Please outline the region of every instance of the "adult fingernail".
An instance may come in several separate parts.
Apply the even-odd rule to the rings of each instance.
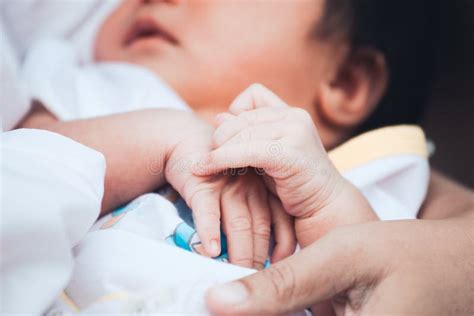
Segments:
[[[247,290],[243,284],[239,282],[232,282],[212,288],[209,292],[209,296],[213,298],[212,299],[220,304],[227,305],[236,305],[244,303],[248,298],[249,294]]]

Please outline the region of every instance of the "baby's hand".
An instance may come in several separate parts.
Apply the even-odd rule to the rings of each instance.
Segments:
[[[274,227],[276,244],[271,261],[277,261],[293,253],[296,245],[293,221],[284,211],[278,199],[267,193],[267,189],[261,179],[252,172],[248,171],[244,174],[228,175],[194,175],[191,171],[191,165],[210,152],[212,145],[212,137],[214,130],[211,126],[197,119],[187,121],[186,130],[172,150],[168,157],[165,172],[166,179],[180,194],[192,210],[196,229],[201,240],[206,256],[215,257],[221,253],[220,245],[221,219],[223,230],[227,237],[228,251],[230,262],[246,267],[262,268],[268,255],[271,227]]]
[[[194,173],[202,175],[213,174],[229,168],[240,168],[249,166],[262,169],[268,177],[266,182],[269,188],[278,195],[287,213],[296,217],[295,227],[298,240],[303,247],[319,238],[331,228],[338,225],[377,219],[368,203],[359,191],[341,176],[330,161],[309,114],[302,109],[290,107],[270,91],[259,85],[253,85],[239,96],[232,104],[228,113],[221,114],[216,118],[218,125],[213,137],[214,150],[193,168]]]

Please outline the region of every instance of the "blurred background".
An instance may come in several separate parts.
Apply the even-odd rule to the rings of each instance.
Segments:
[[[474,0],[444,0],[441,5],[441,21],[439,38],[436,75],[432,93],[424,117],[423,124],[428,138],[435,143],[436,151],[430,162],[435,168],[450,176],[473,189],[474,187]]]

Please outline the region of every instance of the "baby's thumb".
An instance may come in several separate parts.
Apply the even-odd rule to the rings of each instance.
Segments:
[[[350,289],[354,284],[354,280],[364,280],[368,276],[370,264],[358,258],[359,254],[355,250],[360,250],[361,246],[356,239],[346,238],[347,233],[330,233],[318,241],[292,256],[273,265],[267,269],[237,281],[212,288],[207,294],[206,301],[209,310],[216,315],[243,315],[282,314],[299,311],[331,298],[341,292]]]

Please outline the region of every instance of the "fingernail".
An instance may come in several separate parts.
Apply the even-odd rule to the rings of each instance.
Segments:
[[[209,293],[213,300],[225,305],[236,305],[244,303],[248,298],[249,295],[247,290],[243,284],[239,282],[232,282],[212,288]]]
[[[254,267],[255,269],[260,271],[264,269],[265,267],[265,265],[264,264],[255,262],[254,265]]]
[[[218,256],[220,253],[219,244],[217,240],[211,240],[210,243],[210,249],[212,253],[212,256]]]

